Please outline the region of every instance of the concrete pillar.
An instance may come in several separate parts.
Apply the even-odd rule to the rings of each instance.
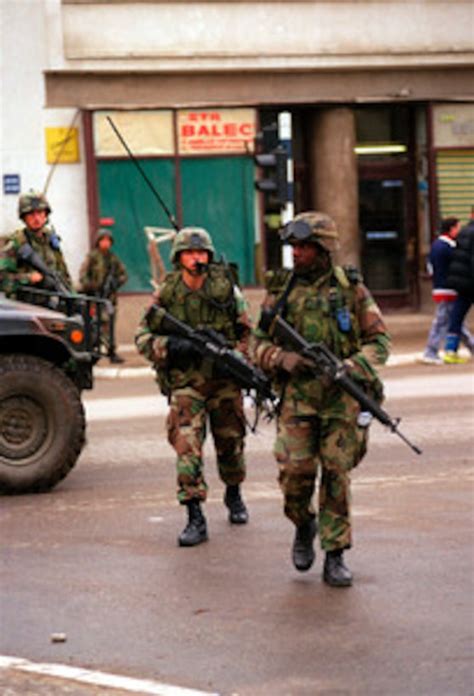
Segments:
[[[335,221],[339,230],[341,248],[336,258],[338,263],[351,264],[360,268],[360,242],[358,218],[358,183],[357,160],[354,148],[356,143],[355,116],[351,109],[343,107],[320,109],[314,112],[310,127],[311,202],[312,208],[329,214]]]

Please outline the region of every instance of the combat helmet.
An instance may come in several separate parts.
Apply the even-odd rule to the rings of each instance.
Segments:
[[[95,243],[96,247],[97,246],[100,240],[104,237],[108,237],[111,241],[112,244],[114,241],[112,231],[107,228],[99,228],[97,231]]]
[[[38,210],[44,210],[48,215],[52,212],[50,206],[45,196],[42,192],[31,189],[26,193],[21,195],[18,202],[18,215],[20,219],[24,219],[24,216],[29,213]]]
[[[328,215],[324,213],[315,211],[308,211],[299,214],[291,221],[284,226],[280,232],[280,237],[283,242],[300,241],[309,241],[314,242],[324,248],[327,252],[332,253],[338,250],[339,246],[339,238],[337,228],[333,219]]]
[[[171,250],[170,259],[172,263],[177,263],[179,252],[195,249],[204,250],[208,252],[210,257],[209,260],[212,260],[215,253],[215,250],[210,235],[205,229],[198,227],[184,227],[175,236]]]

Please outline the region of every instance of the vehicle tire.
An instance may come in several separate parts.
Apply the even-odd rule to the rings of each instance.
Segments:
[[[0,494],[11,494],[41,492],[50,489],[66,476],[75,464],[85,443],[85,414],[78,389],[62,371],[44,359],[24,354],[0,356]]]

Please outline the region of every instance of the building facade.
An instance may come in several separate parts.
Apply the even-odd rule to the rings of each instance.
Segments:
[[[470,1],[275,1],[210,0],[206,2],[109,0],[46,0],[42,2],[2,3],[6,48],[3,69],[9,96],[7,113],[3,112],[4,178],[4,221],[14,216],[13,174],[20,174],[21,188],[48,186],[56,222],[74,271],[91,242],[100,218],[113,219],[117,249],[130,270],[129,292],[147,291],[150,277],[145,227],[170,228],[170,222],[156,196],[157,192],[179,225],[198,224],[209,228],[219,252],[239,264],[243,284],[260,283],[264,269],[279,264],[278,217],[265,210],[262,196],[255,191],[254,135],[264,126],[274,122],[281,110],[292,113],[296,211],[311,207],[324,210],[336,219],[342,238],[341,260],[362,267],[368,285],[386,306],[417,305],[425,255],[442,216],[455,215],[466,221],[474,198],[474,51],[472,40],[474,8]],[[111,124],[117,127],[137,161],[131,160]],[[33,39],[20,29],[31,25],[32,13],[38,30]],[[24,69],[18,79],[18,60]]]

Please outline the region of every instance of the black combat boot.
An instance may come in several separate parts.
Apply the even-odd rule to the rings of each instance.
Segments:
[[[200,503],[198,499],[193,499],[186,503],[188,511],[188,523],[185,528],[178,537],[178,545],[187,547],[197,545],[207,540],[208,539],[207,530],[207,525],[206,520],[201,510]]]
[[[229,521],[233,524],[246,524],[248,521],[248,511],[242,499],[239,485],[227,485],[224,497],[224,502],[229,510]]]
[[[109,355],[109,359],[110,363],[115,364],[120,364],[124,363],[124,359],[117,354],[115,353],[113,353]]]
[[[324,565],[323,578],[326,583],[334,587],[346,587],[352,585],[352,574],[351,572],[344,563],[342,549],[327,551]]]
[[[296,528],[295,536],[292,549],[292,557],[293,563],[296,569],[302,572],[306,571],[310,569],[315,559],[315,553],[313,543],[315,537],[317,533],[317,526],[315,518]]]

